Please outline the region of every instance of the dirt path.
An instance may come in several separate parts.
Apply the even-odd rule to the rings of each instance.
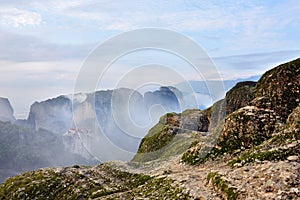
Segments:
[[[150,162],[138,168],[134,168],[126,163],[117,165],[124,170],[136,173],[142,173],[158,177],[166,177],[175,181],[174,184],[184,188],[191,195],[193,199],[199,199],[216,200],[225,199],[221,196],[220,192],[215,190],[212,185],[207,183],[207,175],[211,172],[218,172],[224,180],[228,181],[239,193],[237,199],[247,199],[251,200],[258,199],[300,199],[300,163],[296,161],[284,161],[270,162],[272,161],[255,162],[248,165],[232,168],[225,164],[228,162],[224,159],[217,161],[209,161],[204,164],[197,166],[192,166],[180,164],[180,156],[167,161]]]

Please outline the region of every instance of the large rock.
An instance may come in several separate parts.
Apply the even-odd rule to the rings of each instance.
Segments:
[[[13,113],[14,112],[12,107],[8,99],[6,98],[1,98],[0,96],[0,121],[7,122],[7,121],[14,122],[16,120]]]
[[[284,128],[287,128],[294,129],[296,133],[297,132],[298,132],[300,136],[300,103],[293,111],[289,116],[286,123],[286,127]]]
[[[256,87],[256,82],[248,81],[244,82],[237,83],[232,89],[230,89],[226,94],[226,113],[227,115],[230,114],[238,109],[248,105],[255,97]]]
[[[192,164],[206,161],[207,158],[217,156],[221,154],[239,152],[256,146],[269,139],[273,136],[283,131],[286,134],[280,134],[280,140],[291,139],[299,139],[299,125],[298,108],[300,100],[300,59],[298,59],[278,66],[270,70],[263,75],[255,86],[255,82],[247,82],[238,84],[226,94],[226,100],[221,100],[215,103],[211,108],[207,109],[211,121],[210,129],[213,133],[211,141],[215,141],[215,145],[199,143],[186,152],[183,157],[183,161]],[[224,121],[221,119],[227,115]],[[213,139],[218,137],[218,140]]]
[[[207,112],[196,109],[192,110],[187,110],[180,114],[172,113],[168,113],[160,118],[159,122],[154,126],[142,140],[139,147],[138,151],[132,161],[137,162],[145,162],[158,159],[167,159],[171,157],[182,153],[189,148],[192,143],[198,141],[199,137],[201,137],[201,134],[207,134],[210,123]]]
[[[282,135],[285,137],[282,137],[283,143],[285,140],[285,143],[287,139],[298,140],[300,140],[300,103],[288,117],[287,121],[282,132],[284,133]]]
[[[272,109],[273,110],[285,119],[287,119],[288,115],[299,105],[300,101],[300,59],[296,59],[296,60],[280,65],[277,67],[266,72],[258,82],[257,87],[256,99],[254,100],[253,105],[262,108]]]
[[[260,144],[271,137],[275,130],[282,126],[282,118],[275,113],[275,112],[271,110],[258,108],[253,106],[246,106],[234,112],[227,117],[226,116],[224,127],[217,144],[222,152],[228,152],[230,153],[235,150],[240,149],[244,150]]]
[[[248,105],[255,98],[256,88],[256,82],[250,81],[244,81],[246,82],[242,82],[238,83],[231,89],[227,92],[225,98],[216,102],[209,108],[207,110],[209,114],[210,122],[210,130],[214,129],[225,117],[238,109]]]
[[[180,129],[183,131],[194,131],[207,132],[210,125],[210,122],[208,117],[207,112],[195,109],[196,110],[187,110],[182,113],[180,117]]]

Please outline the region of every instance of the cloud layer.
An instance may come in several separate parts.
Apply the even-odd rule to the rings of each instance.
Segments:
[[[266,70],[278,64],[300,56],[300,39],[298,35],[300,30],[300,2],[296,0],[278,1],[262,1],[254,0],[250,1],[230,0],[226,1],[216,0],[207,1],[203,0],[181,0],[165,1],[153,0],[137,1],[79,0],[68,1],[54,0],[42,1],[34,0],[1,0],[0,5],[0,96],[8,96],[17,108],[16,113],[22,113],[29,108],[29,104],[35,100],[39,100],[63,93],[72,92],[74,82],[81,65],[92,49],[96,48],[98,44],[117,34],[137,28],[154,27],[169,29],[177,31],[191,38],[204,48],[212,58],[224,79],[233,79],[261,74]],[[152,61],[154,53],[146,56],[133,57],[118,63],[119,69],[116,69],[108,83],[114,77],[127,69],[121,69],[131,64]],[[180,69],[179,61],[168,58],[161,54],[160,59],[166,59],[169,66]],[[185,76],[191,79],[196,79],[192,72],[185,70]],[[158,64],[164,64],[158,58]],[[25,101],[24,95],[28,96]],[[140,59],[137,63],[135,59]]]

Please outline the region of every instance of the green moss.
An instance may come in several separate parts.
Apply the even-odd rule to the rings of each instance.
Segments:
[[[178,195],[184,199],[188,199],[189,195],[183,192],[183,188],[175,187],[172,180],[162,178],[158,179],[147,175],[131,173],[125,172],[114,168],[108,164],[104,164],[90,169],[85,167],[85,171],[78,171],[82,168],[75,168],[71,167],[63,169],[62,172],[57,173],[50,169],[39,170],[22,174],[9,179],[4,183],[0,185],[0,199],[52,199],[56,200],[63,199],[87,199],[91,198],[112,199],[117,199],[126,197],[126,199],[141,198],[152,198],[158,199],[166,197],[166,198],[173,199]]]
[[[149,133],[143,138],[141,142],[137,153],[147,153],[156,151],[160,149],[166,145],[173,139],[175,135],[169,127],[168,122],[167,124],[168,119],[169,119],[174,116],[175,113],[167,113],[167,114],[160,118],[160,119],[159,123],[149,130]]]
[[[286,149],[282,149],[270,151],[259,152],[253,151],[255,152],[250,151],[243,154],[240,157],[229,162],[229,163],[227,164],[232,166],[236,163],[239,163],[244,164],[253,162],[257,160],[262,161],[266,160],[271,161],[273,161],[286,160],[288,156],[295,155],[296,155],[300,156],[300,144],[297,145],[291,148]]]
[[[210,153],[212,148],[206,145],[205,145],[198,151],[194,152],[188,151],[183,154],[182,159],[181,157],[182,162],[192,165],[196,165],[202,163],[206,161],[209,156],[210,158],[211,153]]]
[[[238,193],[236,188],[232,187],[228,181],[222,179],[221,175],[220,175],[216,172],[212,172],[207,175],[207,181],[209,182],[220,191],[225,198],[225,199],[232,200],[236,200],[238,196]]]
[[[192,142],[194,142],[199,136],[196,137],[194,133],[182,133],[178,134],[180,123],[180,118],[183,114],[169,113],[161,117],[158,124],[157,124],[152,128],[150,129],[148,134],[143,138],[141,142],[137,153],[132,160],[132,162],[145,162],[160,159],[164,160],[182,153],[188,149]],[[185,114],[192,114],[195,110],[200,111],[197,109],[193,110],[186,110]]]
[[[198,109],[186,109],[188,110],[184,110],[181,114],[182,115],[187,115],[192,114],[197,111],[201,111]]]
[[[166,160],[173,156],[175,156],[184,153],[188,148],[192,146],[192,143],[197,144],[199,141],[199,136],[196,134],[192,134],[192,133],[188,135],[186,134],[179,134],[174,137],[167,145],[156,151],[147,153],[137,153],[132,160],[131,163],[138,162],[146,162],[159,159],[160,160]]]

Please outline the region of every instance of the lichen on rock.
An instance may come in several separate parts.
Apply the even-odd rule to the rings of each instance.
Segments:
[[[296,59],[296,60],[280,65],[266,72],[257,83],[256,96],[258,99],[255,100],[253,104],[258,107],[267,109],[271,109],[275,111],[279,115],[285,119],[287,119],[288,115],[297,107],[300,102],[300,59]]]

